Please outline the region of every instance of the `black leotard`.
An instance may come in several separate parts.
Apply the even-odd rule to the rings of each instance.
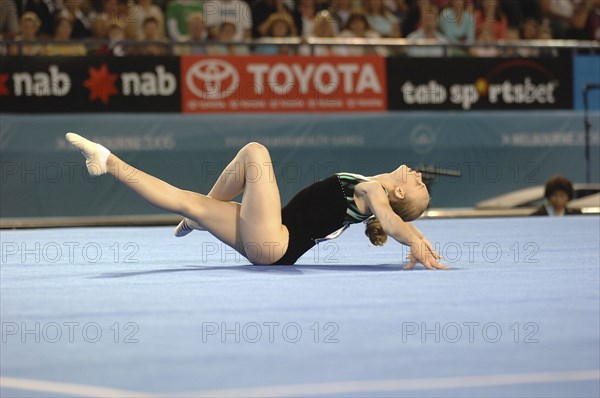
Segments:
[[[368,181],[364,176],[347,173],[338,173],[317,182],[307,187],[294,196],[291,200],[282,210],[282,224],[288,228],[289,234],[289,244],[284,256],[272,265],[292,265],[307,251],[311,249],[317,242],[314,242],[350,224],[360,222],[370,217],[359,212],[354,201],[354,190],[356,185],[361,182]]]

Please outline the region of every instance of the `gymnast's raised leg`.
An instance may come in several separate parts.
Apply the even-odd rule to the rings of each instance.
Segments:
[[[281,204],[277,185],[269,153],[264,146],[254,143],[249,144],[242,148],[224,172],[229,178],[220,178],[211,191],[217,198],[179,189],[167,183],[145,173],[124,162],[101,145],[94,143],[76,134],[68,133],[67,138],[69,142],[79,149],[86,158],[86,164],[91,175],[110,174],[137,194],[147,202],[164,210],[187,217],[205,228],[223,242],[234,248],[254,264],[272,264],[281,258],[285,252],[289,240],[287,228],[281,223]],[[241,204],[224,200],[236,196],[243,191],[244,193]]]

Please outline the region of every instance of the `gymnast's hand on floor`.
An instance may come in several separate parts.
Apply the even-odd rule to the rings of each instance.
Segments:
[[[423,236],[423,237],[419,238],[421,239],[421,243],[428,249],[436,260],[439,260],[443,258],[434,248],[432,244],[430,243],[428,239]]]
[[[410,253],[407,257],[410,263],[403,268],[408,270],[413,268],[416,263],[420,263],[424,265],[426,269],[446,269],[450,268],[443,264],[438,261],[441,257],[433,248],[431,244],[425,239],[426,242],[421,241],[417,243],[411,245],[411,249]]]

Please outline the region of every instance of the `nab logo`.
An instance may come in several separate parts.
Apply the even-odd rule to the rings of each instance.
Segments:
[[[10,91],[6,85],[7,81],[8,83],[9,75],[7,74],[0,73],[0,96],[6,96],[10,95]]]
[[[194,63],[188,70],[186,76],[186,83],[188,88],[193,94],[202,99],[211,100],[221,100],[228,97],[234,93],[240,82],[240,78],[237,69],[227,62],[222,60],[214,59],[208,59]]]
[[[57,65],[50,65],[47,72],[37,72],[33,73],[25,72],[17,72],[12,75],[14,91],[14,96],[21,97],[21,96],[36,97],[56,96],[61,97],[66,95],[70,92],[71,86],[71,79],[67,73],[61,71]],[[5,91],[3,88],[3,95]]]
[[[167,71],[163,65],[159,65],[155,67],[155,72],[146,72],[140,73],[134,72],[110,73],[107,64],[103,64],[97,69],[91,66],[89,69],[89,78],[84,82],[84,86],[90,90],[90,100],[99,100],[107,106],[112,95],[119,96],[119,91],[116,85],[117,80],[121,80],[121,92],[123,96],[171,96],[177,90],[177,81],[175,75]]]
[[[98,99],[107,106],[111,95],[118,95],[118,91],[114,84],[118,78],[118,75],[110,73],[106,64],[102,64],[102,66],[97,69],[93,67],[89,67],[89,77],[83,84],[90,92],[89,98],[91,102]]]
[[[176,91],[177,83],[175,75],[169,72],[167,72],[165,67],[161,65],[155,67],[155,73],[149,72],[140,73],[132,72],[125,72],[121,74],[122,86],[123,95],[127,96],[131,95],[138,96],[170,96]]]

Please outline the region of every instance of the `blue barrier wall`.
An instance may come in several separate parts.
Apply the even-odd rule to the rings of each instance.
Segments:
[[[575,109],[580,110],[584,109],[582,92],[586,84],[590,83],[595,84],[600,84],[600,55],[580,55],[573,58],[573,74],[574,106]],[[594,90],[589,92],[589,109],[598,111],[600,108],[600,90]]]
[[[467,207],[479,201],[511,190],[544,183],[552,174],[562,173],[578,183],[585,178],[583,115],[579,112],[563,111],[539,112],[399,112],[360,114],[262,115],[148,115],[130,114],[26,115],[2,114],[0,126],[1,176],[0,208],[2,217],[16,217],[153,214],[158,212],[107,177],[97,179],[87,178],[81,155],[66,144],[64,134],[68,131],[78,132],[103,143],[126,161],[179,187],[207,193],[221,170],[241,146],[250,141],[260,141],[270,148],[284,204],[299,189],[336,171],[351,171],[368,175],[389,171],[403,162],[413,166],[420,163],[461,171],[463,175],[461,179],[439,178],[432,190],[433,207]],[[592,180],[599,182],[600,112],[592,113]]]

